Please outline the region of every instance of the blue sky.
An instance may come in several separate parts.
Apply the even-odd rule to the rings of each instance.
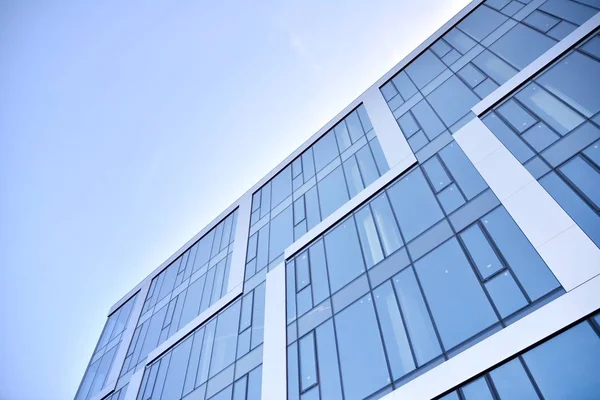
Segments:
[[[105,320],[108,308],[239,196],[466,4],[467,0],[273,1],[115,1],[7,1],[0,2],[0,400],[72,399]]]

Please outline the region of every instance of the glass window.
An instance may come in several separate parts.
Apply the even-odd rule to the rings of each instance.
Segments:
[[[329,233],[325,237],[325,245],[327,257],[327,262],[332,292],[335,292],[364,272],[364,265],[363,261],[356,229],[354,219],[350,217],[337,226]]]
[[[277,175],[275,176],[271,182],[272,190],[272,207],[274,207],[280,203],[286,198],[291,195],[292,191],[292,187],[291,166],[288,166]]]
[[[521,284],[531,299],[535,300],[539,298],[559,286],[558,282],[554,276],[535,250],[503,207],[499,207],[482,218],[485,228],[490,235]]]
[[[465,400],[494,400],[494,398],[490,391],[489,387],[484,377],[482,377],[466,385],[461,388],[462,393]]]
[[[315,349],[313,331],[299,340],[300,370],[300,377],[301,391],[304,391],[317,383],[317,373]]]
[[[321,303],[325,298],[329,297],[329,279],[328,279],[323,240],[320,240],[312,245],[309,250],[310,265],[311,277],[313,296],[315,304]]]
[[[382,175],[389,170],[389,166],[387,160],[377,137],[376,137],[369,141],[369,144],[379,172]]]
[[[426,100],[422,100],[414,106],[411,110],[418,122],[429,139],[430,140],[436,137],[445,130],[445,127]]]
[[[516,94],[516,98],[540,117],[553,128],[563,136],[582,123],[584,119],[549,93],[535,83],[531,83]]]
[[[415,120],[410,112],[407,112],[399,118],[398,122],[403,134],[407,138],[411,137],[413,134],[420,130],[420,129]]]
[[[438,192],[444,188],[452,182],[451,178],[448,175],[437,157],[433,157],[421,165],[422,166],[436,192]]]
[[[538,152],[540,152],[549,146],[560,138],[557,134],[552,131],[548,126],[543,123],[539,123],[534,127],[531,128],[521,136]]]
[[[393,78],[392,81],[395,86],[404,100],[407,100],[415,94],[417,93],[417,89],[413,83],[409,78],[405,71],[402,71]]]
[[[426,97],[446,125],[451,126],[462,117],[469,112],[472,107],[479,102],[479,99],[460,79],[453,75]]]
[[[334,130],[337,141],[338,147],[340,152],[342,152],[349,147],[350,147],[351,143],[350,137],[344,120],[343,120],[335,126]]]
[[[338,166],[337,168],[318,183],[319,199],[322,215],[325,217],[330,215],[337,209],[349,200],[349,196],[347,190],[343,171],[341,166]]]
[[[358,111],[354,111],[345,118],[345,122],[347,126],[350,136],[352,143],[354,143],[361,138],[364,134],[357,112]]]
[[[413,239],[443,217],[443,214],[420,169],[416,169],[396,183],[387,191],[395,213],[398,219],[402,233],[407,242]]]
[[[367,268],[372,267],[384,258],[377,232],[369,206],[367,205],[355,213],[355,217],[358,229],[359,235],[367,265]]]
[[[534,152],[528,147],[518,134],[517,134],[505,123],[493,113],[483,118],[483,121],[486,125],[494,134],[522,164],[534,156]]]
[[[308,251],[304,251],[304,252],[295,258],[296,268],[296,281],[297,289],[299,290],[303,288],[310,283],[309,264],[308,255]]]
[[[600,392],[600,381],[597,376],[600,369],[600,340],[587,321],[572,328],[524,354],[523,358],[542,394],[546,400],[561,399],[594,399]]]
[[[458,75],[472,88],[478,85],[486,79],[485,75],[484,75],[471,64],[470,63],[458,71]]]
[[[501,366],[496,368],[489,373],[491,377],[495,387],[501,399],[537,400],[539,398],[530,380],[519,359],[517,358]]]
[[[600,209],[600,173],[592,166],[580,156],[576,156],[560,168],[560,170],[594,205],[598,209]]]
[[[451,239],[415,263],[415,267],[442,340],[446,349],[450,349],[466,340],[497,322],[497,318],[474,273],[456,239]],[[455,295],[460,292],[460,296]]]
[[[506,21],[507,17],[492,9],[483,5],[478,7],[466,18],[458,24],[459,28],[479,42],[480,42],[488,35]]]
[[[393,213],[386,195],[382,194],[370,202],[370,204],[381,239],[381,242],[386,255],[389,255],[404,245]]]
[[[415,365],[407,335],[393,289],[390,282],[387,282],[373,291],[374,296],[383,338],[387,352],[388,358],[392,372],[393,379],[395,380],[415,369]]]
[[[368,145],[364,145],[356,154],[356,157],[364,183],[364,186],[361,186],[361,189],[369,185],[376,180],[379,176],[378,170],[374,160],[373,155]],[[350,197],[355,197],[352,193]]]
[[[501,85],[514,76],[517,72],[517,70],[494,54],[487,50],[484,50],[483,52],[473,59],[473,63],[497,83]]]
[[[274,260],[283,253],[286,247],[293,243],[293,217],[292,206],[289,206],[274,218],[271,220],[271,236],[269,246],[269,262]]]
[[[391,383],[386,366],[386,362],[377,322],[374,311],[371,296],[367,295],[337,314],[335,320],[341,370],[345,396],[346,400],[363,399],[382,387]]]
[[[466,53],[475,46],[476,42],[464,33],[456,28],[451,29],[443,38],[447,42],[462,54]]]
[[[556,43],[556,41],[522,24],[517,24],[499,39],[490,46],[491,50],[520,70],[524,68]]]
[[[264,324],[265,296],[265,283],[263,283],[255,289],[254,294],[254,306],[252,324],[252,335],[251,348],[254,348],[263,342]]]
[[[317,191],[316,185],[314,186],[309,190],[308,190],[304,197],[305,199],[306,213],[307,229],[309,230],[318,224],[321,220]]]
[[[394,277],[393,281],[409,335],[418,365],[421,366],[441,354],[441,349],[418,284],[412,268],[408,267]]]
[[[526,299],[517,285],[510,272],[504,271],[485,283],[488,292],[501,317],[504,318],[519,310],[528,304]]]
[[[427,50],[407,66],[405,70],[417,87],[422,88],[434,78],[446,69],[446,66],[429,50]]]
[[[364,188],[357,162],[356,161],[356,157],[352,156],[343,163],[343,167],[350,194],[350,197],[354,197],[357,194]]]
[[[186,340],[172,350],[171,358],[162,393],[161,400],[179,400],[182,394],[185,377],[192,344],[192,340]]]
[[[298,359],[298,348],[297,341],[288,346],[287,353],[287,362],[288,366],[287,370],[287,374],[288,400],[299,400],[299,382]]]
[[[487,188],[487,185],[476,169],[464,153],[457,144],[453,142],[440,151],[440,155],[443,161],[461,190],[469,200]]]
[[[298,292],[297,298],[297,302],[298,316],[300,316],[312,309],[313,305],[312,300],[312,295],[311,288],[312,287],[308,286]]]
[[[332,319],[319,326],[316,330],[316,337],[319,377],[319,384],[323,399],[338,399],[342,398],[340,377],[335,338]]]
[[[548,31],[561,21],[560,20],[538,10],[536,10],[527,16],[523,21],[525,23],[545,33]]]
[[[438,194],[438,198],[446,214],[450,214],[464,204],[465,204],[465,200],[463,196],[460,192],[455,184],[452,184]]]
[[[522,133],[528,129],[536,123],[535,117],[533,117],[512,99],[510,99],[504,103],[495,110],[501,115],[520,133]]]
[[[336,140],[334,136],[333,131],[329,131],[329,132],[316,142],[312,147],[314,155],[316,171],[319,171],[328,164],[336,158],[339,154],[336,143]]]
[[[484,280],[504,267],[489,242],[485,237],[480,227],[476,224],[461,233],[460,236],[480,273]]]
[[[210,368],[211,376],[215,375],[235,360],[238,327],[240,312],[240,303],[236,302],[231,306],[219,315],[214,339],[214,343]]]

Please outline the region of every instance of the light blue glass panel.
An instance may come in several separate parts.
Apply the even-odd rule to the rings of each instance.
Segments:
[[[402,71],[393,78],[392,81],[395,86],[404,100],[407,100],[415,94],[417,93],[417,89],[413,83],[408,77],[405,71]]]
[[[466,385],[461,388],[462,393],[465,400],[494,400],[494,398],[484,377],[482,377]]]
[[[293,242],[293,209],[291,205],[272,219],[271,224],[270,232],[269,255],[269,261],[273,261],[284,252],[285,248]]]
[[[485,124],[494,134],[519,161],[519,162],[523,163],[532,158],[535,154],[525,143],[518,134],[513,131],[509,126],[493,113],[481,119]]]
[[[580,156],[576,156],[560,168],[560,170],[599,210],[600,208],[600,173]]]
[[[474,58],[473,63],[497,83],[501,85],[514,76],[517,72],[517,70],[494,54],[487,50],[485,50],[480,54]]]
[[[415,363],[413,359],[408,338],[392,286],[389,281],[374,290],[375,303],[379,317],[380,326],[392,372],[393,379],[395,380],[415,369]]]
[[[542,123],[540,123],[535,126],[531,128],[521,136],[538,152],[540,152],[549,146],[560,138],[557,134],[552,131],[548,126]]]
[[[414,106],[411,110],[418,122],[429,139],[430,140],[436,137],[445,130],[445,127],[426,100],[422,100]]]
[[[422,166],[436,192],[438,192],[444,188],[452,182],[452,179],[448,175],[437,157],[433,157],[421,165]]]
[[[453,28],[442,38],[445,40],[457,50],[463,55],[475,46],[476,42],[464,33],[457,28]]]
[[[304,391],[317,383],[317,372],[315,348],[314,335],[312,332],[299,340],[300,370],[300,377],[301,391]]]
[[[261,400],[262,384],[262,365],[252,370],[248,375],[248,384],[247,395],[246,400]]]
[[[348,130],[344,121],[343,120],[335,126],[334,130],[340,152],[342,152],[349,147],[350,147],[351,143],[350,136]]]
[[[264,326],[265,295],[265,283],[263,283],[255,289],[254,294],[254,306],[252,324],[252,333],[251,348],[254,348],[263,342]]]
[[[219,314],[215,335],[210,370],[210,375],[213,376],[232,363],[235,359],[236,353],[237,335],[239,324],[241,306],[239,300],[223,312]]]
[[[512,126],[515,129],[520,133],[524,132],[536,123],[535,117],[533,117],[517,103],[512,99],[510,99],[504,103],[495,110],[508,121]]]
[[[483,5],[478,7],[468,16],[462,21],[458,25],[459,28],[479,42],[480,42],[488,35],[506,21],[507,17],[492,9]]]
[[[555,18],[548,14],[536,10],[527,16],[523,21],[525,23],[545,33],[561,21],[559,19]]]
[[[287,387],[288,389],[287,396],[289,400],[299,400],[299,376],[298,353],[298,346],[297,341],[288,346],[287,353]]]
[[[358,165],[354,156],[352,156],[343,163],[343,167],[346,179],[348,186],[350,197],[353,197],[361,191],[364,187]],[[374,162],[373,165],[374,168]]]
[[[516,399],[525,400],[537,400],[539,398],[530,380],[519,359],[518,358],[492,370],[490,375],[497,392],[502,400]]]
[[[362,178],[363,178],[364,186],[361,186],[360,189],[369,185],[377,179],[379,175],[375,161],[372,154],[369,146],[365,145],[356,153],[356,157]],[[349,197],[355,197],[352,193]]]
[[[316,330],[316,339],[319,375],[319,384],[323,399],[342,399],[338,360],[337,356],[336,345],[332,319],[319,326]]]
[[[316,171],[319,171],[328,164],[336,157],[339,155],[335,137],[333,131],[329,131],[329,132],[316,142],[312,147],[314,156]]]
[[[504,266],[494,251],[489,242],[485,237],[480,227],[476,224],[461,233],[460,236],[480,273],[483,278],[487,278],[503,268]]]
[[[484,75],[471,64],[470,63],[457,72],[462,79],[466,81],[469,86],[473,88],[478,85],[486,79],[485,75]]]
[[[359,234],[359,236],[362,246],[367,266],[368,269],[383,259],[384,255],[381,246],[373,218],[369,207],[368,205],[355,213],[355,217]]]
[[[272,195],[272,208],[273,208],[280,203],[292,193],[292,187],[291,166],[288,166],[273,178],[271,182]]]
[[[465,200],[463,196],[460,192],[455,184],[452,184],[438,194],[438,198],[446,214],[450,214],[451,213],[460,207],[465,204]]]
[[[600,339],[587,322],[583,322],[543,344],[536,347],[524,354],[523,358],[542,394],[547,400],[562,399],[596,399],[600,390],[600,379],[598,379],[598,371],[600,371]]]
[[[438,341],[418,284],[412,268],[408,267],[394,277],[393,281],[409,335],[411,340],[413,350],[419,366],[424,364],[441,354],[441,348]]]
[[[491,50],[520,70],[524,68],[556,43],[556,41],[522,24],[517,24],[499,39],[490,46]]]
[[[309,249],[310,266],[313,297],[315,304],[321,303],[325,298],[329,297],[329,285],[323,240],[320,240],[313,244]]]
[[[504,271],[485,283],[488,292],[501,317],[504,318],[524,307],[528,304],[526,299],[517,285],[510,272]]]
[[[399,248],[404,244],[402,240],[398,226],[386,195],[382,194],[371,201],[370,204],[381,239],[381,241],[385,254],[389,255]]]
[[[421,129],[417,124],[411,113],[407,112],[398,119],[398,123],[405,137],[408,138],[412,136],[415,133]]]
[[[563,103],[535,83],[530,83],[516,94],[516,98],[529,108],[542,119],[558,132],[562,135],[564,135],[582,123],[584,119]]]
[[[415,268],[423,286],[423,290],[439,332],[446,349],[450,349],[468,339],[497,322],[497,318],[480,284],[456,239],[451,239],[415,263]],[[456,293],[462,294],[458,297]]]
[[[444,216],[420,169],[416,169],[396,183],[387,191],[393,208],[403,234],[406,241],[410,241],[438,221]]]
[[[444,163],[450,172],[456,182],[462,191],[469,200],[487,188],[487,185],[476,169],[460,148],[454,141],[443,149],[439,153]]]
[[[474,105],[479,102],[479,98],[457,77],[453,75],[426,97],[446,125],[450,126],[456,122],[462,117],[469,112]]]
[[[185,377],[192,344],[192,340],[188,339],[176,347],[172,352],[171,358],[162,393],[161,400],[179,400],[182,394]]]
[[[531,299],[535,300],[546,294],[559,286],[558,282],[554,276],[518,227],[503,207],[499,207],[482,218],[485,228],[500,251],[523,287]]]
[[[385,357],[373,306],[371,296],[367,295],[345,309],[335,316],[337,339],[344,392],[346,400],[356,400],[363,399],[391,382],[387,369]]]
[[[445,66],[430,50],[427,50],[410,64],[405,70],[417,87],[422,88],[434,78],[447,68]]]
[[[353,218],[348,218],[340,224],[335,227],[332,231],[325,236],[325,245],[327,257],[327,262],[330,280],[331,291],[335,292],[365,271],[357,232]]]
[[[349,200],[349,196],[347,190],[343,171],[341,165],[324,178],[318,183],[319,201],[321,208],[322,217],[326,217],[332,214],[338,208]]]

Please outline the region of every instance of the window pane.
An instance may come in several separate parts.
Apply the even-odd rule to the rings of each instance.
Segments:
[[[210,371],[212,376],[219,372],[235,360],[238,326],[240,314],[240,302],[236,302],[219,315],[215,334]]]
[[[405,71],[402,71],[393,78],[392,81],[395,86],[404,100],[407,100],[415,94],[417,93],[417,89],[409,78]]]
[[[483,290],[456,239],[451,239],[415,263],[415,267],[442,340],[446,349],[450,349],[466,340],[497,322],[497,318]],[[458,297],[456,293],[462,294]]]
[[[317,352],[319,371],[319,384],[323,399],[342,399],[338,360],[337,356],[336,345],[332,320],[327,321],[316,329],[316,334]]]
[[[505,118],[519,133],[523,133],[524,131],[528,129],[535,124],[536,120],[517,103],[512,99],[510,99],[499,107],[497,108],[497,112]]]
[[[299,344],[300,366],[300,375],[301,391],[304,391],[310,387],[317,383],[317,373],[315,353],[314,336],[312,332],[300,339]]]
[[[473,60],[473,63],[483,71],[487,75],[500,85],[504,83],[517,73],[517,70],[495,55],[487,50],[485,50]]]
[[[443,161],[461,190],[469,200],[487,188],[487,185],[481,176],[473,165],[456,143],[453,142],[440,151],[440,155]]]
[[[272,192],[272,208],[279,204],[279,203],[292,194],[292,189],[291,166],[288,166],[276,176],[275,176],[271,182]]]
[[[190,356],[192,341],[188,339],[177,346],[172,352],[171,358],[166,378],[161,397],[160,395],[161,400],[179,400],[182,394],[189,356]]]
[[[406,241],[410,241],[442,218],[443,214],[420,169],[416,169],[396,183],[387,191],[389,195],[391,203],[400,225],[400,227]]]
[[[329,132],[315,143],[312,147],[314,155],[316,171],[319,171],[333,160],[337,156],[339,155],[333,131],[329,131]]]
[[[309,248],[310,266],[313,297],[315,304],[321,303],[325,298],[329,297],[329,282],[327,273],[327,269],[323,244],[323,240],[319,240]]]
[[[309,264],[308,255],[308,251],[304,251],[304,252],[295,258],[296,268],[296,279],[297,291],[303,288],[310,283]]]
[[[325,237],[325,243],[327,258],[327,262],[332,292],[335,292],[365,271],[355,224],[353,218],[348,218],[336,227],[329,233]]]
[[[447,68],[445,66],[430,50],[427,50],[410,64],[405,70],[417,87],[422,88],[434,78]]]
[[[580,156],[577,156],[561,167],[560,170],[597,208],[600,208],[600,173]]]
[[[365,257],[367,266],[368,269],[383,259],[384,257],[379,240],[372,215],[368,205],[355,213],[356,220],[360,239]]]
[[[466,400],[494,400],[486,381],[485,378],[482,377],[462,387],[461,390],[465,399]]]
[[[345,123],[343,120],[335,126],[334,130],[337,141],[338,147],[340,152],[342,152],[349,147],[350,147],[351,143],[350,137]]]
[[[466,114],[467,114],[474,105],[479,102],[479,98],[457,77],[453,75],[426,97],[446,125],[451,126]]]
[[[463,31],[475,39],[480,42],[482,40],[504,22],[507,18],[498,12],[484,5],[482,5],[476,9],[466,18],[457,25]]]
[[[252,324],[252,335],[251,348],[254,348],[263,342],[264,324],[265,296],[265,283],[263,283],[255,289],[254,294],[254,306]]]
[[[306,211],[307,229],[310,230],[315,226],[321,221],[319,205],[316,186],[314,186],[309,190],[308,190],[304,197],[305,199]]]
[[[562,399],[594,399],[600,392],[600,381],[597,376],[600,369],[600,340],[587,321],[583,322],[524,354],[523,358],[542,394],[547,400]]]
[[[370,202],[371,209],[372,209],[376,224],[380,234],[383,247],[386,255],[388,255],[392,253],[403,245],[403,243],[398,226],[386,195],[382,194]]]
[[[385,345],[392,372],[393,379],[395,380],[415,369],[415,364],[412,355],[407,335],[393,289],[390,282],[386,282],[373,292]]]
[[[524,68],[556,43],[556,41],[522,24],[518,24],[490,46],[491,50],[520,70]]]
[[[502,400],[508,399],[537,400],[539,397],[536,392],[519,359],[517,358],[489,372],[497,392]]]
[[[429,139],[430,140],[436,137],[445,130],[445,127],[426,100],[422,100],[414,106],[411,110],[418,122]]]
[[[539,298],[559,286],[558,282],[554,276],[518,227],[503,207],[499,207],[487,215],[482,219],[485,227],[519,281],[531,299],[535,300]]]
[[[364,145],[356,154],[356,156],[362,177],[364,181],[364,187],[368,186],[378,178],[379,174],[372,154],[370,149],[368,145]],[[352,193],[350,197],[353,197]]]
[[[350,194],[350,197],[354,197],[357,194],[364,188],[357,162],[356,161],[356,157],[352,156],[343,163],[343,167]]]
[[[487,278],[504,267],[500,260],[485,237],[479,225],[473,225],[473,226],[461,233],[460,236],[465,245],[481,275],[484,279]]]
[[[437,157],[433,157],[423,164],[423,168],[425,171],[436,192],[438,192],[452,182],[451,178],[447,174]]]
[[[363,399],[377,390],[390,383],[387,367],[371,297],[367,295],[345,309],[335,316],[337,338],[345,396],[347,400]]]
[[[292,207],[289,206],[271,221],[271,233],[269,251],[269,262],[274,260],[283,253],[286,247],[293,243],[293,216]]]
[[[360,139],[364,134],[362,126],[358,116],[357,111],[354,111],[346,117],[345,120],[352,143],[353,143]]]
[[[287,362],[288,366],[287,371],[287,376],[288,398],[290,400],[299,400],[299,393],[298,354],[298,349],[297,342],[294,342],[288,347],[287,352]]]
[[[409,267],[400,272],[393,280],[398,298],[405,320],[417,361],[420,366],[431,360],[441,354],[441,349],[430,318],[412,268]]]
[[[347,190],[343,171],[341,166],[338,166],[337,168],[318,183],[319,199],[322,215],[324,218],[330,215],[342,205],[349,200],[348,192]]]
[[[485,285],[501,317],[504,318],[508,316],[527,305],[528,303],[526,299],[514,280],[510,272],[504,271],[487,282]]]

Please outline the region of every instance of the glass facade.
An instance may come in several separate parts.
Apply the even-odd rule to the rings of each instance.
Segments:
[[[237,212],[233,212],[191,247],[152,280],[132,342],[127,353],[121,375],[122,377],[132,373],[145,359],[149,353],[180,329],[226,294],[236,227]]]
[[[600,367],[600,327],[598,323],[600,313],[595,318],[591,318],[574,326],[573,327],[493,369],[485,374],[461,386],[456,390],[440,398],[446,400],[454,399],[469,400],[492,399],[545,399],[549,400],[560,399],[597,399],[600,392],[600,380],[596,378]]]
[[[263,271],[269,265],[276,265],[282,261],[284,249],[303,235],[387,171],[389,167],[364,107],[360,105],[274,177],[252,196],[252,210],[246,262],[246,280]]]
[[[600,74],[600,36],[596,33],[546,69],[486,115],[482,120],[498,138],[566,211],[596,245],[600,247],[600,92],[597,78]]]
[[[599,399],[600,341],[600,133],[600,37],[597,0],[476,0],[423,46],[348,107],[349,112],[329,124],[242,197],[191,242],[141,283],[136,292],[113,307],[74,400],[341,400],[409,398],[471,399]],[[556,208],[537,210],[536,196],[501,196],[515,168],[536,178],[530,181]],[[491,155],[476,154],[483,134],[494,137],[519,161],[503,160],[494,165],[501,180],[488,179],[480,161]],[[470,359],[478,359],[477,370],[433,380],[436,372]],[[566,216],[570,218],[556,237],[541,243],[535,236]],[[481,120],[471,138],[452,136],[473,120]],[[405,141],[414,155],[390,166]],[[511,344],[494,348],[494,355],[485,349],[498,342]],[[562,232],[582,233],[573,240]],[[542,212],[544,220],[528,218]],[[415,386],[429,393],[414,393]]]

